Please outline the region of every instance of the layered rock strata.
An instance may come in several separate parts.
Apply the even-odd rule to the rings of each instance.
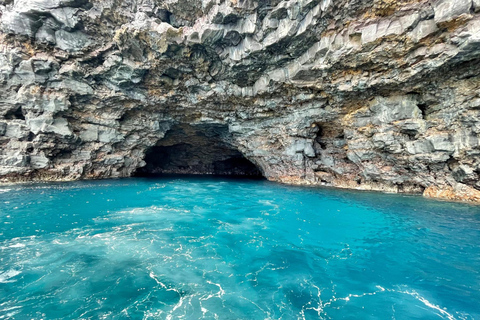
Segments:
[[[422,193],[431,197],[480,202],[480,0],[372,0],[268,0],[0,0],[0,176],[3,181],[64,180],[122,177],[164,169],[169,172],[215,172],[213,162],[234,163],[241,158],[254,164],[267,179],[287,183],[321,185],[359,189]],[[223,165],[225,173],[252,169],[236,169]]]

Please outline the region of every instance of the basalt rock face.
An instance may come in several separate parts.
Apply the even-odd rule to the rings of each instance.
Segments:
[[[411,0],[282,0],[0,0],[0,176],[3,181],[65,180],[132,176],[137,173],[162,172],[255,174],[255,165],[267,179],[281,182],[400,192],[421,192],[428,196],[457,200],[480,201],[480,0],[449,0],[433,1]]]

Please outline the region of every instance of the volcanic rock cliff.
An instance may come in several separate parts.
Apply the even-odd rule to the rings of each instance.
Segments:
[[[119,177],[162,172],[185,173],[259,174],[275,181],[396,192],[413,192],[446,199],[480,201],[480,0],[297,0],[0,0],[0,177],[3,181],[64,180]]]

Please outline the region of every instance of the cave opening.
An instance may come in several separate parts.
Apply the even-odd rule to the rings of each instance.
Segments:
[[[417,106],[421,112],[422,119],[424,119],[425,121],[426,118],[428,105],[425,103],[418,103]]]
[[[147,150],[144,160],[146,165],[136,170],[135,176],[147,177],[168,174],[186,174],[226,176],[256,178],[263,178],[261,170],[238,150],[229,143],[230,138],[227,126],[214,124],[194,126],[182,124],[184,125],[176,125],[167,132],[164,138],[159,140],[156,145]]]
[[[21,120],[25,120],[25,116],[23,115],[22,108],[20,107],[17,108],[9,111],[5,114],[4,118],[10,120],[16,120],[14,119]]]
[[[324,151],[328,149],[338,148],[342,148],[345,143],[345,135],[343,130],[341,126],[337,123],[332,123],[321,122],[317,123],[314,123],[313,130],[316,131],[315,135],[314,144],[314,148],[317,155]]]

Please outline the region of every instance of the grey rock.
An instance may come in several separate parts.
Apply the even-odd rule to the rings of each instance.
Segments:
[[[117,130],[110,128],[102,127],[104,128],[99,128],[98,134],[98,138],[100,142],[109,143],[114,143],[122,141],[125,138],[121,134],[117,132]]]
[[[75,31],[71,32],[64,30],[59,30],[55,32],[56,46],[63,50],[71,52],[80,50],[89,45],[91,42],[88,36],[83,33],[79,31]]]
[[[434,150],[437,151],[446,151],[452,153],[455,151],[455,147],[452,142],[451,142],[449,137],[448,134],[444,134],[440,135],[433,135],[428,138],[432,144]]]
[[[399,121],[395,122],[395,126],[399,129],[400,132],[411,136],[414,136],[425,132],[426,128],[426,124],[424,120],[422,119],[406,119],[408,120]]]
[[[377,133],[373,135],[372,140],[375,147],[378,148],[382,149],[390,153],[400,153],[403,149],[401,143],[401,139],[390,132],[386,132],[388,133]]]
[[[473,0],[473,4],[474,6],[475,12],[479,12],[480,10],[480,0]]]
[[[40,28],[36,31],[35,38],[35,39],[41,43],[55,44],[56,43],[55,32],[56,28],[57,30],[57,26],[53,19],[47,19]]]
[[[387,30],[386,35],[398,35],[402,34],[405,29],[399,20],[392,20]]]
[[[53,62],[51,60],[47,60],[35,59],[33,61],[32,59],[32,64],[33,72],[37,74],[46,74],[52,70],[53,66]]]
[[[32,61],[30,60],[25,60],[27,61],[22,61],[19,66],[15,69],[15,75],[20,79],[16,80],[20,83],[27,84],[36,82],[38,78],[39,82],[43,82],[47,79],[45,77],[41,77],[37,78],[34,71]]]
[[[69,127],[68,122],[66,119],[62,118],[55,118],[52,124],[47,128],[48,132],[53,132],[62,136],[70,136],[73,134],[72,133]]]
[[[426,20],[419,22],[419,23],[415,29],[411,32],[411,37],[413,41],[418,42],[438,30],[438,28],[434,20]]]
[[[69,7],[62,7],[64,8],[59,8],[51,10],[50,9],[50,14],[60,23],[68,30],[74,29],[77,25],[79,21],[79,17],[75,14],[78,12],[78,9]]]
[[[26,136],[28,132],[24,129],[26,129],[24,124],[18,123],[13,123],[9,122],[11,123],[7,123],[7,126],[5,130],[4,136],[8,137],[9,138],[20,139]]]
[[[30,166],[34,169],[42,169],[48,167],[49,161],[49,159],[43,155],[33,155],[31,156],[30,157]]]
[[[86,95],[93,94],[94,90],[91,86],[84,82],[68,78],[65,78],[63,81],[59,82],[53,82],[49,83],[50,88],[61,89],[69,90],[72,92],[82,95]]]
[[[0,136],[1,136],[5,135],[7,128],[7,123],[3,122],[0,122]]]
[[[7,167],[25,167],[27,166],[29,161],[29,157],[21,155],[17,155],[15,156],[0,156],[0,165]]]
[[[112,165],[122,163],[124,162],[124,157],[122,156],[109,156],[109,157],[105,159],[105,165]]]
[[[0,81],[6,81],[11,78],[11,77],[13,73],[13,67],[9,62],[7,56],[3,54],[0,54]]]
[[[463,164],[454,168],[452,172],[452,175],[455,180],[459,182],[463,182],[467,179],[477,178],[472,167]]]
[[[362,33],[361,40],[362,38],[362,44],[365,44],[374,41],[377,37],[376,38],[377,32],[377,25],[375,24],[371,24],[363,28]]]
[[[472,5],[472,0],[441,0],[434,3],[435,21],[437,23],[447,22],[456,18],[463,14],[468,14]]]
[[[422,141],[407,142],[406,144],[406,148],[407,152],[413,155],[422,154],[428,154],[432,153],[435,149],[433,146],[431,141],[427,140],[420,140]]]
[[[465,30],[461,35],[466,37],[466,39],[461,46],[462,50],[458,55],[463,59],[471,59],[475,57],[477,52],[480,47],[480,20],[473,20],[468,23]]]
[[[27,118],[27,124],[31,132],[36,134],[41,133],[54,133],[63,136],[70,136],[72,133],[68,125],[68,121],[63,118],[55,118],[51,115],[46,114],[33,118]]]
[[[304,150],[304,154],[308,157],[312,158],[316,156],[316,153],[314,149],[311,144],[306,144]]]
[[[50,116],[43,116],[32,118],[27,119],[27,124],[31,132],[37,134],[41,132],[45,132],[47,131],[47,127],[53,124],[53,118]]]
[[[11,33],[33,37],[38,29],[41,25],[40,22],[24,14],[13,11],[7,11],[3,13],[1,23],[1,29],[7,33]]]
[[[121,86],[126,86],[139,83],[142,81],[145,70],[141,69],[137,69],[134,65],[121,64],[112,71],[112,75],[109,80],[116,85]]]
[[[395,96],[388,98],[378,98],[375,100],[370,108],[373,114],[372,119],[373,124],[391,123],[391,122],[400,120],[409,119],[421,118],[421,112],[417,105],[415,97],[409,96]]]
[[[83,130],[81,131],[80,136],[81,140],[87,142],[94,141],[98,141],[99,137],[98,130],[98,126],[89,124],[83,126]]]
[[[29,13],[33,14],[39,12],[48,12],[53,9],[64,7],[77,7],[87,2],[88,1],[82,0],[16,0],[14,6],[17,11],[25,13]]]

